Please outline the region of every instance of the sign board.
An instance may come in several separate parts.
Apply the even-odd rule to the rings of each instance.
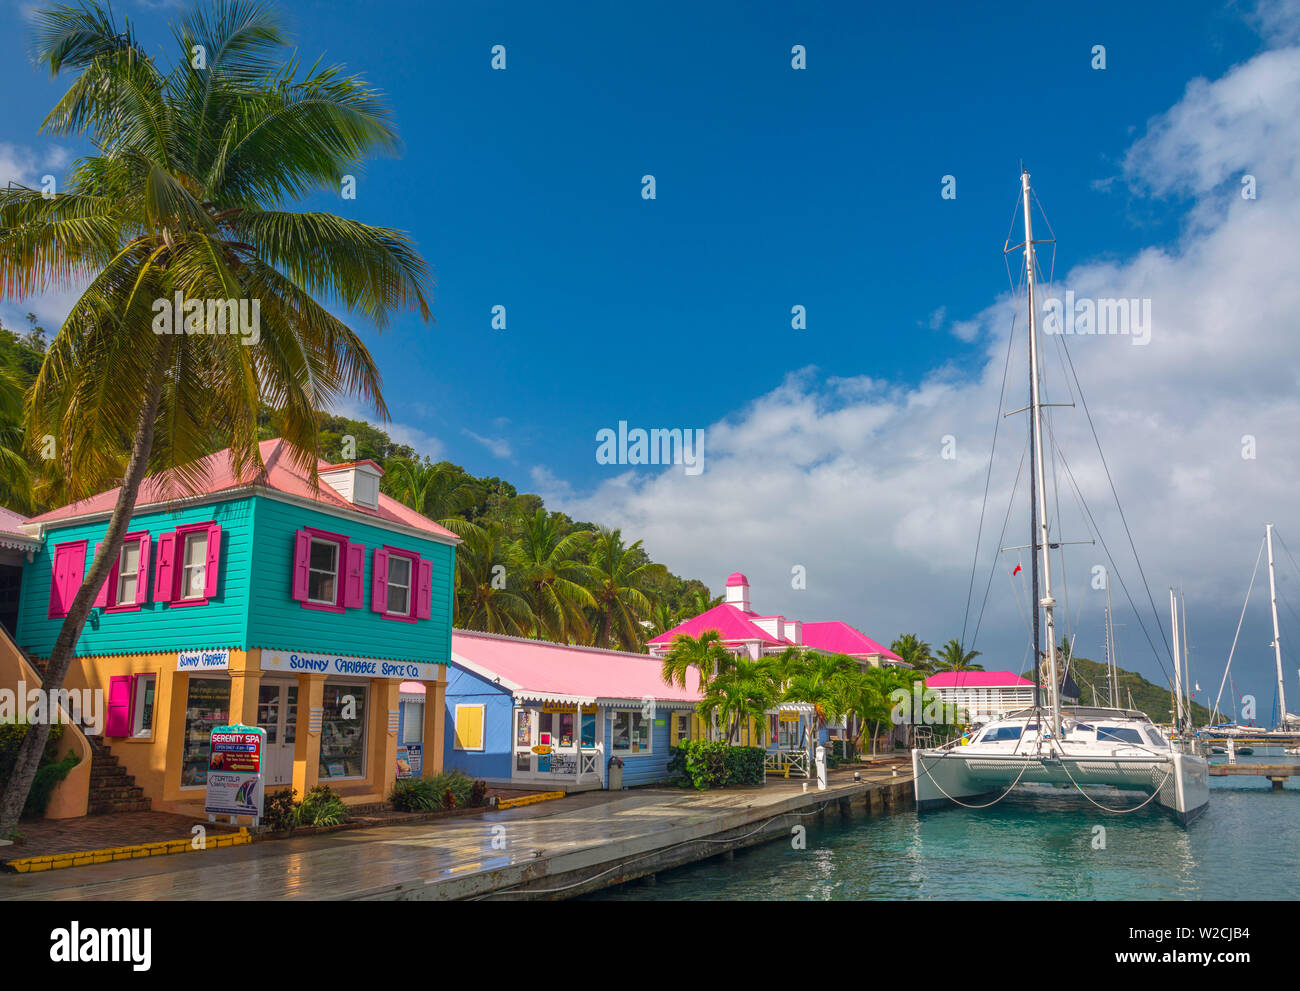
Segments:
[[[180,672],[199,671],[226,670],[229,668],[229,650],[192,650],[178,652],[176,671]]]
[[[422,681],[437,680],[439,665],[427,662],[399,661],[338,655],[313,654],[263,649],[261,655],[261,670],[299,673],[316,673],[328,675]]]
[[[413,778],[418,778],[422,776],[422,745],[418,743],[408,743],[397,746],[397,775],[398,779]]]
[[[778,714],[778,720],[781,722],[798,722],[800,719],[800,713],[796,711],[780,711]]]
[[[576,704],[550,703],[544,703],[541,707],[541,712],[549,714],[555,714],[574,713],[578,710]],[[582,706],[582,712],[586,714],[594,714],[597,710],[596,704],[587,704]]]
[[[551,754],[551,749],[550,745],[542,744],[532,746],[532,752],[540,756],[546,756]]]
[[[205,811],[212,815],[249,816],[257,818],[262,815],[263,781],[261,759],[266,733],[262,728],[239,725],[215,726],[210,735],[210,755],[205,797]]]

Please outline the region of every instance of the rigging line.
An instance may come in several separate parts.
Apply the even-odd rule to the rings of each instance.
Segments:
[[[1165,777],[1148,798],[1138,805],[1127,809],[1115,809],[1104,806],[1093,800],[1075,780],[1069,770],[1067,762],[1061,761],[1062,768],[1080,794],[1100,810],[1115,814],[1125,814],[1137,811],[1144,807],[1158,796],[1173,774],[1173,764],[1171,759],[1169,768],[1165,773]]]
[[[1273,533],[1278,539],[1291,562],[1296,569],[1298,575],[1300,575],[1300,565],[1297,565],[1296,560],[1292,555],[1285,541],[1276,526],[1273,526]]]
[[[969,620],[969,616],[979,552],[982,541],[982,529],[985,516],[998,437],[1001,425],[1003,407],[1006,395],[1006,389],[1015,331],[1016,315],[1013,314],[1008,341],[1001,388],[992,441],[977,535],[977,543],[972,565],[962,632],[962,644],[965,645],[965,636]]]
[[[1059,497],[1059,470],[1056,463],[1058,446],[1056,442],[1052,425],[1052,414],[1049,409],[1046,419],[1046,427],[1048,438],[1048,449],[1051,455],[1053,496],[1058,532],[1057,540],[1061,569],[1061,588],[1063,600],[1063,613],[1067,628],[1062,633],[1068,637],[1071,632],[1069,625],[1070,621],[1068,592],[1069,584],[1066,578],[1064,531],[1063,519],[1061,515]],[[1071,658],[1067,658],[1066,671],[1068,677]],[[1048,555],[1051,551],[1049,539]]]
[[[1170,676],[1137,608],[1109,549],[1092,514],[1063,453],[1060,451],[1062,463],[1065,467],[1067,476],[1074,487],[1089,519],[1096,538],[1101,545],[1113,572],[1120,584],[1131,607],[1161,669],[1167,680]]]
[[[1032,641],[1032,626],[1030,617],[1025,608],[1023,600],[1023,580],[1021,590],[1016,589],[1011,569],[1006,568],[1013,599],[1017,604],[1022,619],[1025,623],[1027,632]]]
[[[1004,541],[1012,509],[1015,503],[1016,492],[1023,470],[1025,458],[1029,448],[1027,437],[1025,447],[1020,460],[1016,477],[1011,492],[998,544],[1000,549]],[[985,612],[993,575],[1001,552],[1000,550],[994,556],[990,567],[980,611],[970,645],[970,649],[974,649],[982,623],[982,618]]]
[[[1112,476],[1104,455],[1091,413],[1078,378],[1069,350],[1062,337],[1062,346],[1069,362],[1069,367],[1078,390],[1079,400],[1084,412],[1122,522],[1144,586],[1152,612],[1166,649],[1172,658],[1172,652],[1158,611],[1155,606],[1145,574]]]

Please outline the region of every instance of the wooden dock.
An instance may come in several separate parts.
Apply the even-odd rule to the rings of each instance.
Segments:
[[[796,825],[809,826],[825,817],[863,815],[910,806],[913,796],[910,765],[900,761],[860,768],[861,781],[845,768],[831,773],[825,792],[803,779],[770,779],[766,786],[701,792],[672,788],[640,788],[622,792],[588,792],[529,806],[435,821],[257,842],[238,848],[205,851],[188,856],[131,860],[36,874],[0,876],[0,900],[267,900],[271,899],[384,900],[560,900],[771,840],[791,838]]]
[[[1256,764],[1234,763],[1236,764],[1210,764],[1208,770],[1210,776],[1264,776],[1272,783],[1274,792],[1283,790],[1285,781],[1290,777],[1300,775],[1300,765]]]

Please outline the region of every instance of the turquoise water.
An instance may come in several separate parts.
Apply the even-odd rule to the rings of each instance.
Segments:
[[[843,820],[829,811],[824,826],[808,826],[805,850],[794,850],[790,842],[775,842],[736,852],[733,862],[717,858],[659,874],[655,885],[634,882],[587,897],[604,900],[1192,899],[1294,899],[1300,896],[1300,782],[1293,778],[1280,794],[1263,778],[1212,778],[1210,809],[1186,830],[1152,806],[1127,815],[1109,815],[1096,810],[1075,792],[1047,791],[1032,797],[1017,792],[987,811],[941,810],[918,815],[914,810]],[[1101,803],[1120,808],[1140,801],[1133,793],[1097,793]],[[1105,849],[1095,849],[1096,826],[1105,827]],[[1251,763],[1282,762],[1256,753]]]

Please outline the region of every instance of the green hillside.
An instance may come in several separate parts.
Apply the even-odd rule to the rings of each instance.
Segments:
[[[1138,673],[1118,668],[1120,694],[1119,705],[1129,708],[1130,691],[1132,699],[1132,707],[1145,713],[1156,723],[1171,723],[1172,694],[1169,687],[1154,684]],[[1074,657],[1070,659],[1072,675],[1080,690],[1080,705],[1106,705],[1106,664],[1081,657]],[[1198,725],[1206,725],[1210,720],[1209,710],[1203,705],[1193,703],[1194,722]],[[1094,686],[1098,696],[1094,699],[1093,694]]]

